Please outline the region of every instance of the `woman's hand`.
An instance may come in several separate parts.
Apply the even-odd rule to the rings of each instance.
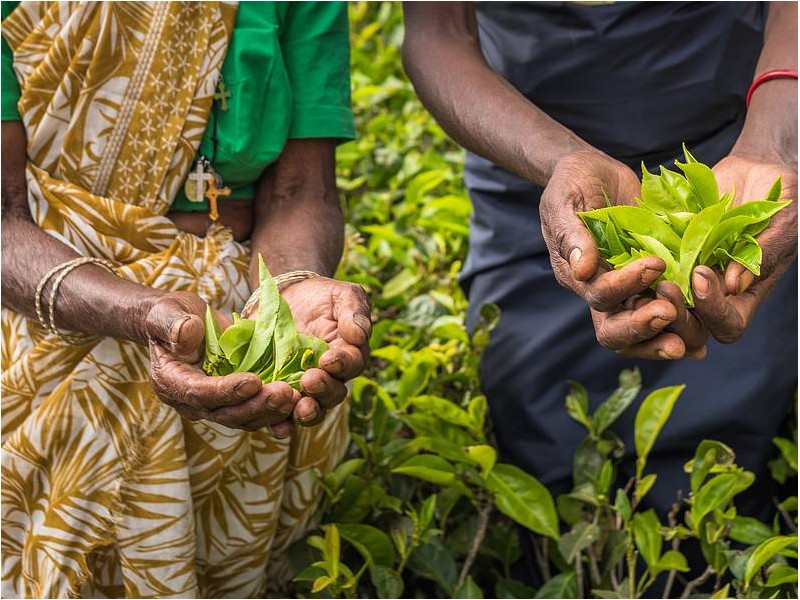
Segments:
[[[760,276],[756,278],[750,271],[735,261],[731,261],[722,277],[707,267],[698,267],[694,270],[692,282],[695,299],[695,313],[718,341],[725,343],[734,342],[741,338],[760,305],[795,259],[797,252],[797,166],[777,161],[764,160],[732,153],[713,168],[721,193],[735,191],[737,204],[764,198],[777,178],[782,180],[781,200],[791,200],[791,204],[778,213],[772,220],[768,228],[757,237],[763,251]]]
[[[549,251],[554,273],[559,283],[582,297],[590,307],[598,343],[627,357],[655,359],[680,359],[687,355],[701,358],[705,352],[705,336],[700,326],[685,310],[682,300],[670,286],[661,286],[655,300],[639,296],[664,272],[665,263],[657,257],[642,258],[619,270],[610,270],[602,261],[594,239],[576,213],[603,207],[606,203],[605,196],[621,204],[630,204],[640,191],[640,183],[634,172],[621,163],[596,151],[581,151],[566,156],[558,162],[542,196],[540,210],[543,235]]]
[[[201,369],[204,352],[204,317],[207,305],[196,295],[186,292],[168,293],[155,302],[147,315],[144,328],[151,359],[151,376],[156,393],[162,401],[171,406],[183,417],[193,421],[204,419],[235,429],[253,430],[269,426],[277,437],[284,437],[289,434],[291,426],[289,419],[301,394],[282,381],[264,385],[256,375],[251,373],[236,373],[224,376],[208,376]]]
[[[347,395],[345,382],[359,375],[363,370],[369,355],[369,339],[371,332],[370,305],[364,290],[357,285],[324,277],[313,277],[283,287],[282,293],[292,312],[298,331],[325,340],[331,347],[320,357],[319,368],[310,369],[304,373],[300,381],[304,394],[294,409],[295,420],[303,425],[309,426],[317,424],[324,418],[325,411],[341,403]],[[251,309],[257,312],[257,305]]]

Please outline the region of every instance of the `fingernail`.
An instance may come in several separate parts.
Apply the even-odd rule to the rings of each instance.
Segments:
[[[669,360],[672,358],[665,350],[661,349],[660,348],[657,352],[657,353],[659,357],[665,360]]]
[[[353,318],[354,323],[364,332],[366,336],[369,336],[369,332],[371,328],[371,323],[370,318],[366,315],[359,313],[354,313]]]
[[[708,294],[710,287],[710,283],[706,277],[700,273],[695,273],[693,277],[693,287],[695,292],[699,297],[704,298]]]
[[[316,419],[318,414],[318,409],[314,408],[312,412],[310,414],[300,418],[301,423],[305,423],[310,422]]]
[[[661,273],[659,270],[649,267],[645,267],[641,274],[640,278],[643,284],[649,285],[659,277]]]
[[[582,250],[576,246],[570,253],[569,258],[569,262],[571,267],[575,267],[577,262],[581,260],[582,254]]]
[[[331,372],[339,372],[343,369],[343,364],[341,358],[337,357],[327,360],[325,363],[325,370]]]
[[[660,329],[666,326],[672,322],[672,321],[660,316],[657,316],[650,321],[650,325],[652,329]]]
[[[239,398],[244,399],[248,398],[254,395],[258,390],[260,383],[250,379],[248,379],[237,384],[234,388],[234,392]]]
[[[737,294],[741,294],[747,290],[754,280],[754,276],[751,272],[746,270],[739,276],[737,286]]]
[[[170,340],[172,344],[177,344],[180,339],[183,326],[190,320],[190,316],[184,316],[180,321],[174,322],[170,329]]]

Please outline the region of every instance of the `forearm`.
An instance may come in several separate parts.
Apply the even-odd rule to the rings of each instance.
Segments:
[[[776,161],[797,167],[797,81],[792,79],[779,79],[762,83],[753,94],[743,130],[732,152],[756,158]],[[797,69],[797,2],[770,2],[764,44],[755,72],[756,76],[772,69]]]
[[[328,277],[334,274],[342,254],[344,229],[343,217],[335,182],[333,141],[307,140],[291,140],[276,163],[267,170],[260,180],[256,196],[256,217],[252,242],[253,255],[261,254],[273,276],[295,270],[311,270]],[[254,288],[258,283],[257,263],[252,261],[250,275],[251,284]]]
[[[76,252],[37,226],[29,211],[24,172],[25,139],[21,124],[3,122],[2,207],[2,276],[1,280],[2,306],[36,319],[34,296],[38,283],[49,270],[79,256]],[[95,265],[83,265],[68,274],[59,289],[54,306],[55,323],[61,329],[134,340],[138,342],[144,341],[141,325],[153,301],[160,295],[157,291],[122,279]],[[41,294],[46,318],[54,277]]]
[[[459,9],[438,6],[434,3],[407,3],[403,4],[406,17],[406,35],[403,46],[403,59],[406,71],[423,103],[449,135],[462,146],[523,177],[542,185],[547,183],[559,159],[572,152],[593,148],[568,129],[550,118],[489,67],[481,53],[474,10],[470,3]]]

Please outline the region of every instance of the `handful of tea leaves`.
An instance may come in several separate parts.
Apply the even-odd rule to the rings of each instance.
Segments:
[[[683,174],[660,167],[660,175],[650,174],[642,164],[641,198],[636,199],[638,206],[614,206],[578,213],[597,242],[601,255],[617,269],[645,256],[657,256],[666,262],[666,271],[652,286],[663,280],[673,281],[680,287],[688,307],[694,306],[690,282],[693,269],[700,264],[725,269],[732,259],[759,276],[763,252],[755,237],[768,226],[771,218],[790,202],[780,202],[781,180],[777,179],[763,200],[746,202],[734,208],[732,192],[720,197],[715,176],[709,167],[697,161],[684,146],[685,163],[674,162]]]
[[[253,372],[265,383],[283,381],[299,390],[301,376],[307,369],[317,365],[322,354],[327,350],[328,346],[324,341],[298,332],[288,304],[280,295],[278,289],[263,260],[259,256],[260,301],[256,320],[244,319],[233,313],[234,323],[222,332],[210,308],[207,309],[205,324],[205,357],[203,369],[208,375],[225,375],[235,372]]]

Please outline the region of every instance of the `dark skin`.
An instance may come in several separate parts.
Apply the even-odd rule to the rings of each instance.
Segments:
[[[664,282],[658,286],[655,300],[640,296],[663,272],[666,264],[656,257],[644,257],[619,270],[610,270],[601,259],[594,240],[575,213],[604,206],[602,190],[618,203],[631,203],[639,191],[639,180],[631,169],[583,141],[576,134],[549,117],[491,69],[482,56],[474,4],[467,2],[405,2],[406,34],[403,47],[403,62],[421,100],[451,137],[462,146],[545,188],[540,203],[541,226],[558,283],[582,297],[589,305],[599,344],[628,357],[659,359],[703,358],[709,334],[726,343],[740,338],[756,310],[796,255],[797,204],[793,201],[758,239],[765,251],[762,275],[755,283],[736,262],[723,275],[699,266],[692,277],[697,307],[689,312],[676,285]],[[777,174],[783,174],[784,196],[796,199],[797,106],[795,81],[769,82],[754,95],[743,132],[730,155],[713,168],[723,192],[735,182],[738,202],[763,198]],[[797,7],[795,3],[771,3],[764,45],[756,73],[777,67],[797,69]]]
[[[237,373],[221,377],[208,377],[200,368],[204,347],[203,320],[207,304],[195,294],[187,292],[167,293],[119,278],[94,265],[84,265],[68,275],[60,288],[55,313],[57,324],[63,329],[134,341],[149,347],[153,386],[160,398],[188,420],[207,419],[229,427],[251,430],[269,426],[279,438],[288,435],[294,422],[310,426],[320,421],[326,409],[344,400],[344,381],[360,372],[365,364],[370,330],[369,305],[362,288],[320,276],[282,289],[301,331],[313,335],[322,334],[331,344],[331,349],[322,356],[319,369],[308,370],[301,381],[305,396],[280,381],[264,385],[253,373]],[[222,203],[220,221],[240,236],[251,227],[255,233],[252,242],[254,252],[261,252],[274,275],[295,269],[311,270],[331,276],[340,258],[343,223],[335,188],[333,142],[326,140],[290,140],[278,161],[261,178],[250,215],[235,206],[229,212]],[[37,226],[29,211],[25,178],[26,137],[22,124],[17,122],[2,122],[2,306],[35,319],[34,294],[39,280],[50,268],[78,256],[75,252]],[[278,209],[266,209],[264,205],[280,201],[284,209],[296,207],[285,219]],[[191,220],[172,213],[173,220],[191,230]],[[301,219],[312,217],[320,223],[311,227]],[[281,238],[269,239],[280,228]]]

